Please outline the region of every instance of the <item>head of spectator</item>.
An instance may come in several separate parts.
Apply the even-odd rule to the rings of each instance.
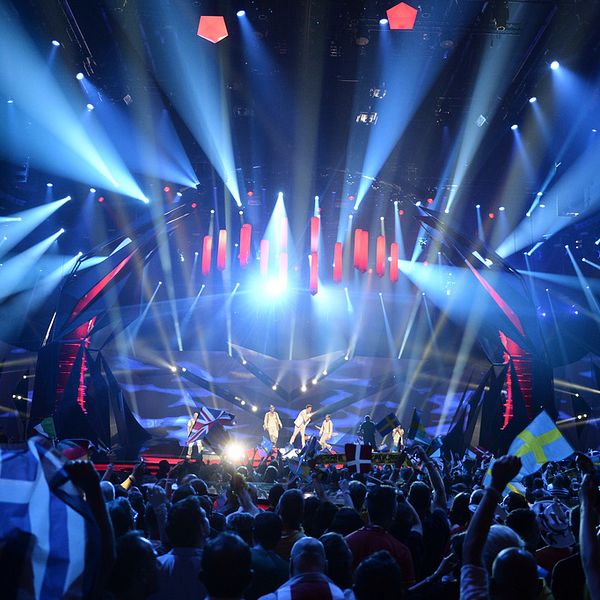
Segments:
[[[540,528],[535,514],[532,510],[523,508],[518,508],[508,513],[506,521],[506,525],[518,534],[525,543],[525,548],[533,554],[537,550],[540,539]]]
[[[303,519],[304,509],[304,500],[302,492],[296,489],[291,489],[284,492],[280,498],[277,507],[277,512],[281,518],[283,524],[283,528],[289,530],[299,530]]]
[[[133,511],[132,507],[128,499],[124,498],[118,498],[106,504],[112,524],[115,538],[118,538],[133,530],[135,526]]]
[[[366,499],[367,511],[369,516],[369,520],[371,524],[380,526],[384,529],[388,530],[392,524],[395,512],[396,502],[396,492],[394,487],[382,485],[374,488],[369,491]]]
[[[483,566],[487,569],[488,573],[491,573],[494,560],[501,551],[508,548],[515,548],[524,549],[524,543],[517,533],[508,527],[503,525],[492,525],[489,531],[488,536],[483,549],[482,556]]]
[[[352,588],[352,553],[344,537],[337,533],[327,533],[320,537],[320,540],[323,545],[327,562],[327,574],[332,581],[343,590]]]
[[[356,570],[354,587],[353,588],[356,600],[370,600],[374,598],[381,600],[396,600],[404,598],[404,588],[401,570],[394,558],[387,551],[383,550],[373,554],[361,562]]]
[[[100,487],[103,498],[105,502],[109,502],[115,499],[115,488],[113,484],[109,481],[104,480],[100,482]]]
[[[208,496],[208,487],[205,481],[197,477],[190,482],[191,487],[194,489],[196,494],[200,496]]]
[[[338,533],[344,537],[363,527],[364,523],[361,517],[357,511],[348,507],[341,507],[333,518],[329,530],[332,532]]]
[[[201,496],[196,496],[201,506],[204,510],[208,519],[212,515],[213,509],[213,503],[208,495]]]
[[[309,537],[305,537],[298,540],[292,548],[290,558],[290,572],[292,576],[300,575],[310,573],[325,573],[327,566],[327,562],[323,545],[319,540]]]
[[[250,546],[253,546],[253,517],[249,513],[241,512],[230,513],[226,518],[226,526],[227,530],[238,535],[244,542]]]
[[[223,533],[207,543],[202,554],[202,579],[206,587],[210,599],[215,600],[222,599],[235,600],[243,598],[244,592],[252,580],[251,553],[249,546],[238,536],[230,533]]]
[[[547,545],[558,548],[566,548],[575,544],[575,539],[573,534],[569,525],[569,511],[563,504],[556,500],[543,500],[535,503],[532,508],[537,517],[541,532],[542,538]]]
[[[221,512],[213,511],[209,517],[209,521],[211,529],[219,533],[221,533],[225,531],[226,522],[226,518]]]
[[[364,503],[367,493],[367,488],[365,484],[359,481],[351,481],[348,487],[351,500],[355,509],[360,512],[364,508]]]
[[[177,488],[173,493],[172,498],[172,502],[175,503],[187,497],[196,495],[194,488],[190,484],[186,485],[182,485]]]
[[[504,498],[502,503],[506,511],[509,513],[517,509],[528,509],[529,505],[526,499],[523,495],[513,491],[510,491]]]
[[[451,523],[455,525],[463,527],[467,526],[471,518],[472,514],[469,509],[470,499],[470,495],[464,491],[455,495],[448,515]]]
[[[278,477],[278,473],[277,468],[273,465],[269,465],[266,469],[263,475],[263,482],[268,483],[274,483]]]
[[[499,600],[528,600],[538,597],[542,589],[542,583],[538,576],[537,566],[534,556],[529,552],[523,549],[514,547],[502,550],[493,562],[491,586],[493,597]]]
[[[409,506],[407,502],[401,501],[396,504],[394,516],[390,531],[395,537],[404,543],[409,537],[412,527],[416,524],[417,520],[414,509]]]
[[[277,483],[272,486],[268,493],[267,499],[271,508],[274,509],[276,508],[281,497],[285,490],[283,485]]]
[[[254,517],[253,526],[253,535],[255,543],[260,546],[265,550],[274,550],[281,537],[282,529],[282,523],[280,517],[272,512],[266,511],[258,514]]]
[[[109,589],[118,600],[141,600],[158,590],[158,565],[156,555],[151,543],[138,532],[131,531],[116,539],[116,558],[108,585]]]
[[[156,476],[157,480],[159,481],[162,479],[166,478],[170,470],[170,465],[168,461],[164,459],[158,463],[158,468]]]
[[[469,502],[469,509],[474,512],[481,501],[486,491],[482,489],[475,489],[471,494]]]
[[[168,515],[166,527],[167,536],[172,547],[181,548],[198,548],[203,546],[210,532],[210,527],[205,512],[201,507],[198,498],[193,495],[173,504]]]
[[[410,485],[408,496],[408,500],[419,515],[422,515],[426,513],[430,510],[432,499],[432,490],[426,483],[419,481],[415,481]]]

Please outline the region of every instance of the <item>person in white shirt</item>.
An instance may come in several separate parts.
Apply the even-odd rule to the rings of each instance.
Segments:
[[[328,444],[328,440],[332,438],[333,432],[333,423],[329,414],[327,414],[319,430],[320,437],[319,442],[320,445],[323,450],[332,450],[332,445]]]
[[[193,450],[194,444],[198,445],[197,446],[198,454],[201,455],[203,448],[201,440],[200,439],[195,442],[188,445],[187,458],[191,458]],[[188,439],[192,429],[198,418],[199,414],[198,412],[194,412],[192,416],[188,421],[187,425],[187,429]]]
[[[401,446],[404,446],[404,436],[405,432],[401,424],[397,425],[392,431],[392,435],[394,450],[400,450]]]
[[[268,434],[270,440],[273,445],[276,446],[279,434],[279,432],[282,427],[282,423],[278,414],[275,410],[275,406],[270,404],[269,410],[264,417],[263,428]]]
[[[312,405],[308,404],[298,415],[294,422],[294,431],[290,440],[289,444],[293,446],[294,441],[298,434],[302,435],[301,436],[302,447],[304,447],[306,441],[305,432],[307,424],[311,421]]]

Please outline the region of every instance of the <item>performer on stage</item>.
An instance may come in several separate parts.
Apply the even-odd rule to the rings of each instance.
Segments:
[[[198,418],[199,414],[198,412],[194,412],[192,416],[188,421],[187,425],[187,429],[188,439],[192,429]],[[203,448],[202,442],[199,438],[195,443],[197,447],[198,454],[201,455]],[[188,444],[187,458],[191,458],[193,450],[194,443],[190,443],[192,444]]]
[[[304,447],[306,438],[305,437],[305,432],[307,424],[310,422],[311,418],[312,409],[312,405],[308,404],[298,415],[294,422],[294,431],[289,443],[292,446],[299,432],[301,436],[302,447]]]
[[[279,432],[282,427],[282,423],[278,414],[275,410],[275,406],[270,404],[269,410],[264,417],[263,428],[268,434],[270,440],[273,445],[276,446],[279,434]]]
[[[392,435],[394,450],[400,451],[404,444],[404,436],[405,432],[401,423],[392,430]]]
[[[332,451],[332,446],[327,441],[332,438],[333,432],[333,423],[329,414],[327,414],[319,430],[320,437],[319,442],[323,450],[328,449],[326,450]]]
[[[358,433],[363,439],[364,444],[370,445],[373,449],[377,448],[375,437],[376,427],[369,415],[366,415],[363,421],[359,427]]]

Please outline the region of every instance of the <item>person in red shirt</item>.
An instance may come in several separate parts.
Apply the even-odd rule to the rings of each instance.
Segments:
[[[346,540],[352,552],[354,569],[365,558],[381,550],[387,550],[397,563],[402,572],[404,585],[408,587],[415,582],[414,567],[409,549],[388,532],[393,520],[396,503],[396,493],[394,487],[382,485],[370,490],[366,499],[369,524],[347,536]]]

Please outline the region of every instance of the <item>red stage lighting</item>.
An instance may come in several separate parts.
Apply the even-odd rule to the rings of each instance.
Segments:
[[[315,295],[318,291],[318,252],[311,252],[310,278],[310,291],[311,295]]]
[[[198,27],[197,35],[213,43],[217,43],[227,37],[228,33],[224,18],[223,16],[201,16]]]
[[[385,237],[381,235],[377,237],[376,244],[376,270],[377,276],[381,278],[385,273],[386,247]]]
[[[387,14],[390,30],[413,30],[417,14],[417,9],[410,6],[403,2],[401,2],[387,10]]]
[[[319,217],[312,216],[310,221],[311,241],[311,253],[318,252],[319,244],[319,231],[320,221]]]
[[[191,204],[191,208],[194,209],[198,208],[197,207],[197,203],[195,202],[194,202]]]
[[[349,201],[355,201],[355,196],[353,195],[349,195],[348,198]]]
[[[168,186],[164,186],[163,190],[165,193],[169,193],[171,190],[172,189]]]
[[[353,265],[357,270],[360,266],[360,251],[362,235],[362,230],[358,228],[354,232],[354,246]]]
[[[399,269],[398,267],[399,249],[398,243],[392,242],[390,249],[391,258],[390,269],[390,281],[395,284],[398,280],[399,274],[398,276]]]
[[[491,219],[494,219],[495,218],[495,214],[493,212],[489,212],[491,213],[488,213],[488,217]]]
[[[426,204],[432,204],[433,202],[433,198],[427,198],[426,202],[428,203]]]
[[[400,209],[399,212],[399,216],[403,216],[405,213],[406,212],[402,209]]]
[[[202,274],[205,276],[209,274],[210,270],[212,255],[212,236],[206,235],[203,240],[202,265]]]
[[[103,196],[99,196],[101,197],[98,197],[98,202],[100,203],[104,203],[105,199]]]
[[[334,247],[334,269],[333,276],[334,282],[339,283],[342,279],[342,258],[343,260],[342,243],[337,241]]]
[[[247,196],[250,197],[252,197],[254,194],[254,192],[250,190],[247,192]]]
[[[219,233],[217,255],[217,267],[220,271],[224,271],[226,267],[227,238],[227,230],[220,230]]]
[[[250,251],[252,228],[251,224],[244,224],[241,229],[240,236],[240,264],[242,268],[246,268],[249,262],[250,255]]]
[[[360,241],[359,269],[360,272],[365,273],[368,267],[369,241],[369,232],[365,230],[361,230]]]

